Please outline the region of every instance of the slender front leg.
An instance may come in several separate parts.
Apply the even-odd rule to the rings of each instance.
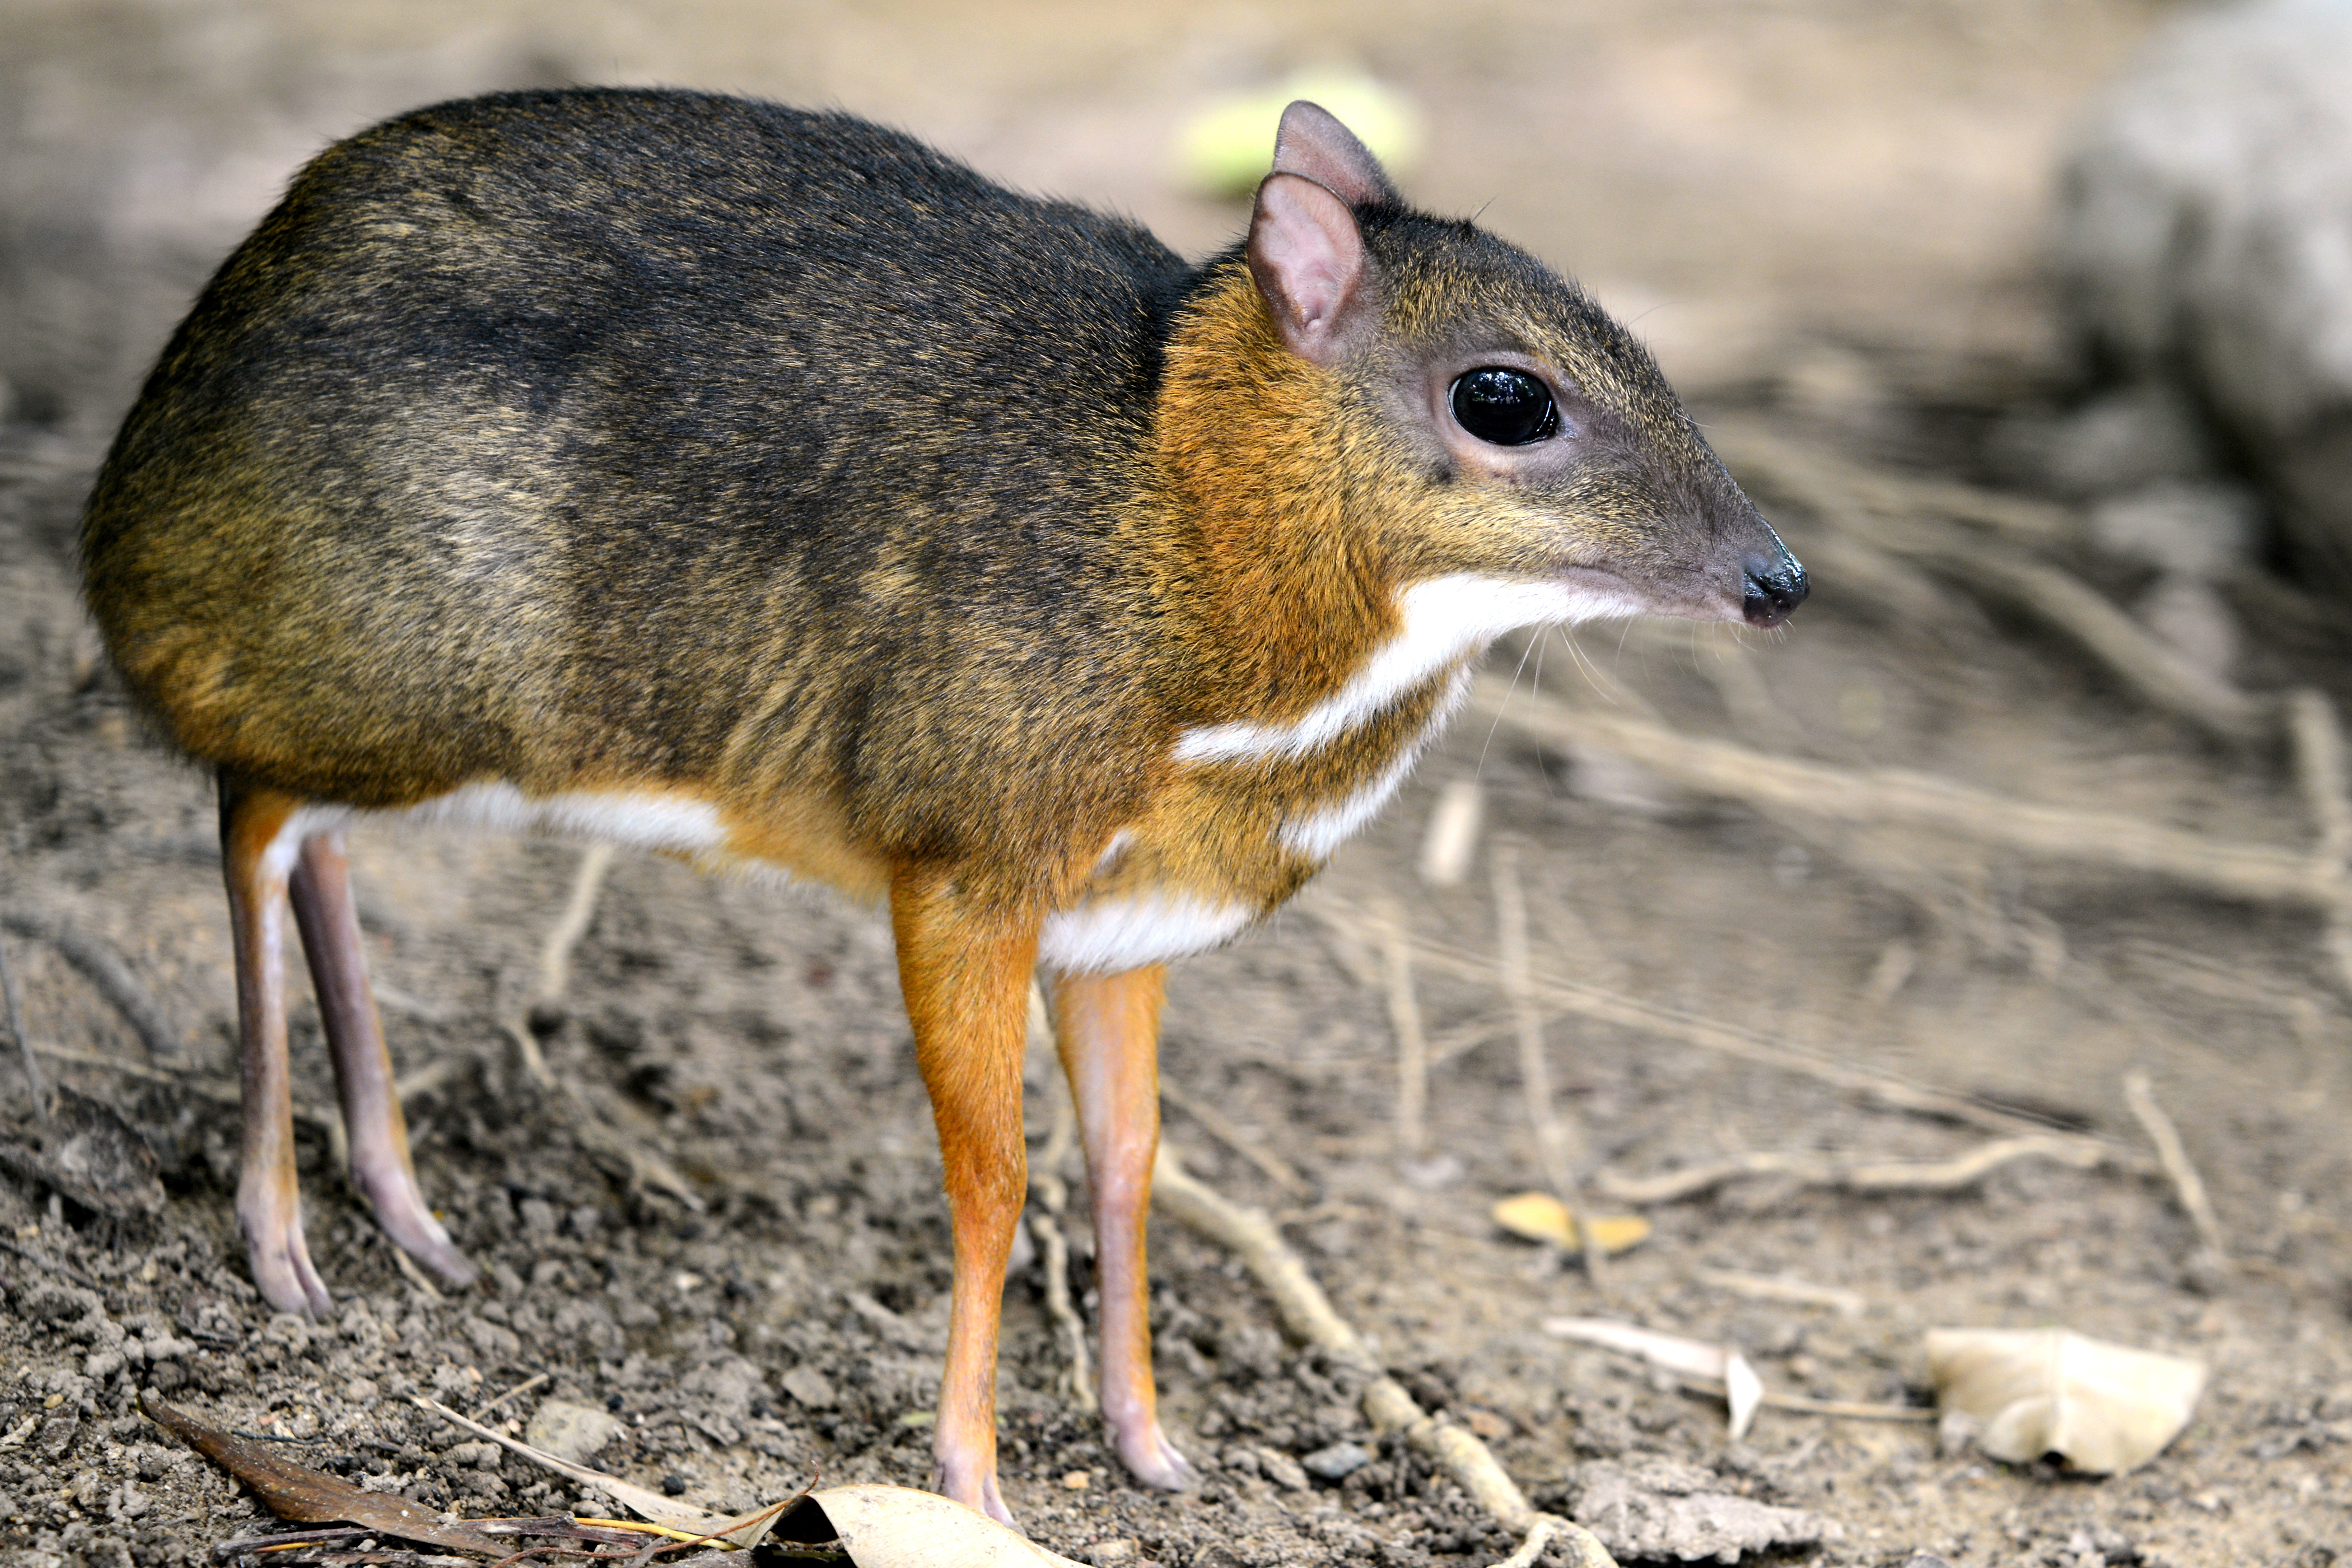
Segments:
[[[316,991],[334,1068],[346,1131],[352,1184],[371,1205],[380,1226],[396,1245],[453,1285],[470,1285],[478,1274],[425,1205],[415,1181],[404,1121],[369,981],[341,831],[313,834],[304,840],[290,876],[291,901]]]
[[[233,937],[240,1037],[242,1141],[236,1212],[256,1286],[274,1308],[307,1316],[321,1316],[331,1310],[331,1300],[309,1258],[302,1226],[290,1103],[283,966],[288,879],[294,856],[292,820],[300,802],[278,792],[243,789],[224,777],[221,783],[222,842]]]
[[[1011,1524],[997,1485],[994,1415],[995,1364],[1004,1273],[1026,1194],[1026,1163],[1021,1108],[1027,990],[1035,961],[1037,920],[978,915],[961,900],[945,877],[906,871],[893,879],[891,910],[904,995],[939,1133],[953,1234],[953,1278],[950,1334],[935,1434],[940,1486],[948,1497]]]
[[[1077,1110],[1088,1170],[1095,1227],[1102,1363],[1101,1403],[1115,1446],[1130,1472],[1148,1485],[1181,1490],[1196,1479],[1192,1467],[1168,1441],[1157,1418],[1149,1315],[1146,1224],[1159,1129],[1157,1038],[1166,972],[1156,965],[1111,975],[1069,975],[1055,981],[1056,1040]]]

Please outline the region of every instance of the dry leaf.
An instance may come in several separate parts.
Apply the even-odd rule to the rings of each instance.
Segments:
[[[1566,1249],[1580,1249],[1582,1245],[1576,1219],[1558,1199],[1543,1192],[1527,1192],[1497,1202],[1490,1215],[1500,1227],[1527,1239],[1553,1243]],[[1612,1255],[1624,1252],[1647,1238],[1653,1226],[1641,1216],[1596,1216],[1591,1221],[1595,1237],[1605,1253]]]
[[[304,1523],[352,1523],[396,1538],[497,1559],[509,1555],[513,1542],[492,1538],[472,1523],[442,1521],[436,1511],[394,1495],[366,1492],[340,1479],[290,1461],[269,1443],[241,1439],[210,1426],[146,1394],[142,1396],[141,1408],[149,1417],[246,1484],[277,1517]]]
[[[1549,1318],[1541,1327],[1554,1336],[1593,1344],[1637,1356],[1681,1377],[1723,1386],[1730,1415],[1729,1436],[1734,1440],[1744,1436],[1765,1396],[1760,1379],[1740,1352],[1722,1345],[1607,1320],[1582,1318]]]
[[[2063,1330],[2034,1331],[1935,1330],[1926,1335],[1927,1355],[1940,1409],[1963,1413],[1981,1425],[1980,1447],[1992,1458],[2024,1464],[2055,1451],[2079,1470],[2113,1474],[2135,1468],[2162,1450],[2187,1424],[2204,1385],[2208,1370],[2194,1360],[2106,1343]]]
[[[883,1485],[865,1484],[830,1488],[814,1493],[784,1519],[780,1531],[802,1541],[814,1538],[795,1515],[812,1504],[818,1507],[856,1568],[1085,1568],[1070,1560],[1052,1553],[992,1519],[937,1494]]]

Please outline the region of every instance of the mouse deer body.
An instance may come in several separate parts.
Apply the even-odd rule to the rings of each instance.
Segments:
[[[1286,900],[1391,795],[1465,689],[1472,658],[1510,628],[1641,612],[1775,624],[1805,593],[1804,574],[1715,460],[1644,353],[1571,286],[1478,229],[1412,212],[1349,132],[1310,104],[1289,110],[1244,243],[1195,269],[1124,221],[1010,193],[909,139],[847,117],[681,91],[581,90],[504,95],[422,110],[329,149],[215,277],[164,354],[107,459],[83,524],[88,600],[131,689],[184,750],[218,770],[244,1057],[244,1162],[236,1207],[259,1287],[278,1308],[323,1313],[332,1303],[305,1254],[292,1152],[280,962],[289,898],[320,995],[360,1186],[397,1243],[453,1282],[472,1272],[418,1196],[352,915],[341,829],[362,812],[615,837],[714,868],[764,867],[888,902],[917,1053],[940,1127],[955,1248],[951,1326],[936,1441],[947,1492],[997,1515],[992,1390],[998,1297],[1025,1188],[1019,1079],[1030,974],[1048,971],[1095,1194],[1107,1421],[1129,1468],[1160,1486],[1187,1477],[1153,1412],[1142,1232],[1157,1123],[1155,1047],[1164,963],[1225,942]]]

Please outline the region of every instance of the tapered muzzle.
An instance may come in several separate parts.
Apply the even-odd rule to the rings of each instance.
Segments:
[[[1744,620],[1761,628],[1773,626],[1785,620],[1808,595],[1811,583],[1803,567],[1776,539],[1773,552],[1749,555],[1745,561]]]

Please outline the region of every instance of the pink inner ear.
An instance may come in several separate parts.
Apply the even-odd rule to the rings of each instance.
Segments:
[[[1301,174],[1335,194],[1348,205],[1396,205],[1402,200],[1374,156],[1343,123],[1318,104],[1301,99],[1291,103],[1283,113],[1277,132],[1274,167],[1278,172]]]
[[[1269,176],[1260,186],[1248,242],[1248,264],[1278,330],[1292,351],[1318,364],[1334,364],[1343,354],[1339,331],[1360,290],[1366,262],[1363,243],[1351,212],[1331,191],[1298,175],[1279,174]]]

